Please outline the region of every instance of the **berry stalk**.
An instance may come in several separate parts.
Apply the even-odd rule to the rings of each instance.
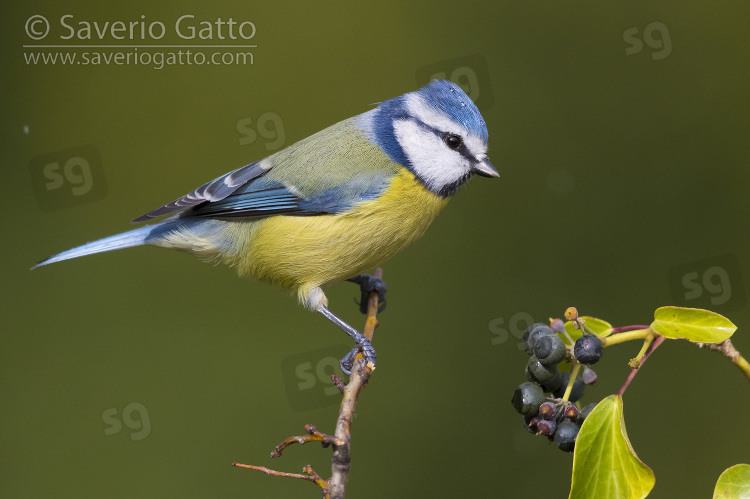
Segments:
[[[563,401],[567,401],[573,388],[574,383],[581,367],[581,363],[576,363],[573,367],[570,376],[568,384],[562,398]]]
[[[618,333],[601,339],[602,345],[605,347],[616,344],[622,343],[628,341],[640,339],[646,339],[649,335],[653,335],[652,329],[648,328]]]

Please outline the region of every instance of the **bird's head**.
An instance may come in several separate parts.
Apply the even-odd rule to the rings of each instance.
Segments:
[[[464,183],[475,174],[487,177],[499,177],[498,173],[486,157],[488,136],[486,125],[478,109],[468,96],[454,83],[444,80],[435,80],[415,92],[408,93],[381,103],[373,112],[368,128],[371,136],[377,144],[391,159],[407,168],[431,191],[442,196],[450,196]]]

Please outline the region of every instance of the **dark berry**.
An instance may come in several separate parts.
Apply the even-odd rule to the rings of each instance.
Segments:
[[[588,365],[593,364],[599,361],[603,352],[603,347],[600,339],[596,335],[590,334],[584,334],[577,339],[574,348],[574,356],[579,363]]]
[[[534,354],[542,364],[547,366],[556,365],[564,359],[566,354],[566,349],[563,340],[556,334],[549,335],[538,335],[534,345]]]
[[[514,391],[511,402],[517,412],[525,416],[535,416],[538,412],[539,406],[547,400],[542,389],[538,384],[531,382],[525,382],[518,386]]]
[[[597,404],[595,403],[590,403],[583,407],[581,411],[580,412],[579,417],[580,421],[582,421],[586,419],[591,412],[595,408]]]
[[[556,410],[555,403],[547,401],[541,404],[539,408],[539,415],[544,419],[554,419]]]
[[[571,392],[568,399],[571,402],[576,402],[583,396],[585,385],[580,377],[577,377],[574,382]],[[561,386],[552,393],[557,398],[562,398],[569,382],[570,372],[563,373]]]
[[[577,419],[579,415],[579,411],[575,405],[571,405],[565,409],[564,414],[565,417],[573,421]]]
[[[528,363],[525,368],[525,375],[527,380],[531,382],[534,382],[538,384],[540,383],[538,381],[531,372]]]
[[[532,355],[527,363],[527,367],[533,377],[541,384],[545,384],[550,382],[555,378],[556,374],[559,370],[556,365],[550,366],[545,366],[538,360],[536,356]]]
[[[558,448],[566,452],[572,452],[574,449],[575,443],[579,429],[577,425],[571,421],[565,420],[559,424],[554,435],[554,442]]]
[[[563,375],[561,371],[555,367],[555,373],[554,378],[550,381],[542,385],[543,391],[548,392],[553,392],[558,389],[563,382]]]
[[[533,354],[534,345],[538,339],[543,336],[556,334],[549,326],[542,324],[533,329],[530,333],[527,341],[529,353]]]
[[[537,427],[538,433],[549,437],[554,434],[557,427],[556,421],[553,419],[551,420],[543,419],[537,422]]]
[[[590,385],[591,385],[595,383],[597,379],[597,375],[596,374],[593,370],[588,367],[584,367],[583,371],[582,378],[585,384]]]
[[[532,332],[539,327],[548,327],[543,323],[534,323],[527,328],[524,332],[521,339],[521,343],[524,349],[528,355],[533,355],[533,347],[534,343],[529,341]]]

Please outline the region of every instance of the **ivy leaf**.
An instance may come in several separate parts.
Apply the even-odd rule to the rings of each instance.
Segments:
[[[677,307],[660,307],[655,312],[655,319],[650,328],[657,333],[669,338],[676,339],[680,338],[695,342],[714,343],[720,343],[731,337],[737,328],[730,320],[717,313],[701,309]]]
[[[605,337],[611,334],[613,328],[610,323],[600,319],[592,317],[583,317],[585,321],[585,325],[593,331],[597,336],[601,337]]]
[[[572,480],[569,499],[613,497],[632,499],[639,499],[647,496],[655,484],[655,478],[652,470],[637,458],[628,439],[623,419],[623,410],[622,397],[615,395],[611,395],[600,402],[583,423],[575,444]]]
[[[738,464],[727,469],[720,476],[715,487],[713,499],[740,499],[750,497],[750,465],[746,464]]]
[[[598,337],[605,337],[611,334],[612,328],[611,324],[601,319],[588,316],[582,316],[581,319],[583,319],[586,326],[592,330]],[[573,321],[566,321],[565,326],[566,331],[571,337],[574,343],[582,334],[582,331],[575,328]],[[568,344],[571,344],[564,335],[560,335],[563,340]]]

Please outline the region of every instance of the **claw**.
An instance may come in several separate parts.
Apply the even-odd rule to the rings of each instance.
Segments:
[[[359,352],[359,346],[355,346],[352,350],[347,353],[340,361],[340,366],[344,374],[351,375],[351,371],[353,367],[354,360],[356,356]]]
[[[378,313],[384,311],[386,306],[386,299],[385,297],[387,289],[385,281],[368,274],[361,274],[347,280],[360,285],[361,297],[359,302],[360,310],[363,314],[367,314],[367,311],[369,295],[372,291],[377,291],[379,296]]]
[[[353,367],[354,361],[357,355],[361,352],[366,361],[374,364],[377,356],[376,352],[369,339],[363,337],[340,361],[340,366],[343,372],[347,375],[351,375],[351,370]]]
[[[349,375],[354,364],[354,360],[360,351],[367,362],[374,364],[376,359],[376,353],[369,339],[335,315],[325,306],[321,305],[317,311],[344,331],[355,343],[355,347],[341,359],[340,364],[342,371]]]

